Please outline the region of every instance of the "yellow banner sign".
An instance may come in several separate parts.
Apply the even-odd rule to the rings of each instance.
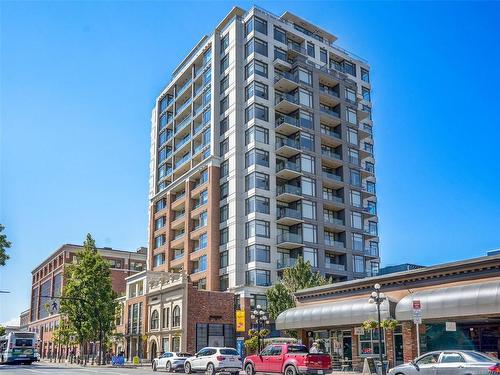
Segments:
[[[236,332],[245,332],[245,310],[236,310]]]

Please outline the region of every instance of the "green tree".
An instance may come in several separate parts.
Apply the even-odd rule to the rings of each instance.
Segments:
[[[6,249],[10,248],[12,243],[8,241],[6,235],[2,233],[5,228],[1,223],[0,225],[0,266],[5,266],[6,262],[10,257],[9,256],[6,252]]]
[[[4,326],[0,325],[0,336],[3,336],[4,335],[6,330]]]
[[[117,296],[112,287],[110,265],[97,251],[92,235],[87,234],[83,250],[78,253],[76,263],[69,266],[66,270],[67,283],[64,288],[60,311],[76,334],[77,340],[81,348],[86,341],[100,341],[98,363],[102,363],[104,347],[115,327],[116,310],[118,307]]]
[[[272,287],[267,290],[268,308],[269,316],[274,319],[282,312],[290,308],[295,307],[295,299],[293,295],[296,291],[307,288],[319,286],[331,283],[331,280],[324,277],[318,272],[313,272],[309,261],[305,262],[300,256],[293,267],[287,268],[283,270],[283,276],[281,280]]]

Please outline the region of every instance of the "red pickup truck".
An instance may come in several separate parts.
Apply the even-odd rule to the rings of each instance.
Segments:
[[[306,346],[299,344],[270,344],[260,354],[252,355],[246,357],[244,363],[244,368],[247,375],[255,375],[255,373],[280,373],[286,375],[311,374],[320,375],[329,373],[331,369],[331,359],[329,354],[310,354]]]

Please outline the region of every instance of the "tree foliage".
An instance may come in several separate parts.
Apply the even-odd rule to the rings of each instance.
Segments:
[[[75,333],[78,343],[82,344],[87,341],[97,341],[106,342],[115,327],[115,314],[118,307],[117,296],[112,287],[110,265],[97,251],[92,235],[88,234],[84,244],[84,248],[76,255],[77,261],[66,268],[67,282],[63,291],[60,311],[67,321],[70,327]]]
[[[0,325],[0,336],[3,336],[4,335],[6,330],[4,326]]]
[[[5,266],[6,262],[10,257],[6,252],[6,249],[10,248],[12,243],[8,241],[6,235],[2,233],[5,228],[1,223],[0,225],[0,266]]]
[[[283,270],[283,276],[281,280],[272,287],[267,290],[268,310],[270,317],[274,319],[282,312],[295,306],[295,300],[293,293],[299,290],[323,285],[331,283],[331,279],[327,279],[318,272],[313,272],[309,261],[304,262],[303,258],[299,257],[296,263],[293,267],[287,268]]]

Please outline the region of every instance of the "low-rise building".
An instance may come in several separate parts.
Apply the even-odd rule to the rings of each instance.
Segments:
[[[75,262],[77,253],[82,250],[84,246],[69,244],[64,244],[36,267],[32,272],[32,289],[28,329],[39,334],[39,351],[42,358],[58,353],[65,354],[65,348],[59,348],[54,345],[52,336],[54,330],[58,328],[60,323],[59,299],[50,297],[57,297],[62,295],[65,283],[64,270],[67,265]],[[109,247],[97,248],[98,253],[111,263],[111,275],[113,290],[120,295],[125,292],[126,278],[146,268],[146,248],[141,247],[134,252],[113,249]]]
[[[498,357],[500,352],[500,258],[499,254],[367,278],[337,283],[296,292],[297,307],[288,310],[279,315],[276,321],[277,328],[281,330],[298,330],[302,341],[309,344],[314,340],[318,340],[324,350],[340,361],[347,358],[356,367],[360,367],[365,357],[379,356],[378,331],[362,329],[363,321],[377,319],[376,305],[367,302],[377,282],[387,298],[381,305],[381,319],[394,318],[400,323],[394,330],[385,330],[383,337],[382,350],[392,366],[412,360],[419,353],[443,349],[473,349]],[[417,326],[414,322],[422,321]]]
[[[30,309],[28,309],[20,313],[20,324],[19,326],[20,330],[27,330],[29,325],[30,319]]]

